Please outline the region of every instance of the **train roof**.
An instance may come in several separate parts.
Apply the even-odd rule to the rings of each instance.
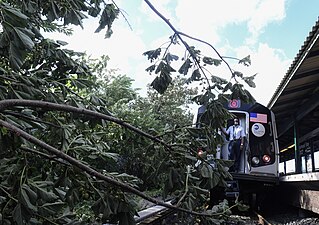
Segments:
[[[224,107],[229,110],[240,110],[248,112],[266,112],[270,111],[267,107],[261,104],[256,102],[254,103],[248,103],[242,102],[239,100],[232,100],[229,102],[224,104]]]

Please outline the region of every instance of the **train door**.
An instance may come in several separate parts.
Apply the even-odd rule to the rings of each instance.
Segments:
[[[239,125],[242,126],[245,132],[246,136],[245,140],[245,144],[240,156],[240,165],[239,172],[242,173],[246,173],[246,174],[250,173],[250,166],[248,156],[249,158],[248,152],[248,148],[249,148],[247,140],[249,140],[249,113],[243,111],[229,110],[232,113],[239,119]],[[226,142],[225,142],[222,149],[223,151],[223,157],[224,159],[228,159],[229,153],[229,141],[228,141]],[[232,122],[234,120],[230,119],[232,120],[227,121],[227,128],[232,125],[233,125]],[[227,157],[224,156],[226,156],[225,152],[227,153]]]

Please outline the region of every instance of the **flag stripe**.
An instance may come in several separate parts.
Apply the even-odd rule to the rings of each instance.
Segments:
[[[250,121],[253,122],[267,123],[267,114],[254,113],[250,113]]]

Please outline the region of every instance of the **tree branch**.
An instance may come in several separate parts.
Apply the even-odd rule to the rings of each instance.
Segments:
[[[57,128],[61,128],[61,126],[48,122],[44,121],[40,119],[33,118],[20,113],[8,111],[5,111],[2,113],[10,115],[17,117],[23,118],[24,119],[29,120],[40,123],[46,124]]]
[[[70,166],[70,164],[69,164],[64,161],[62,161],[54,155],[48,155],[44,153],[34,150],[33,149],[22,146],[20,148],[21,150],[29,152],[34,154],[39,155],[48,159],[49,160],[53,160],[59,163],[63,164],[67,166]]]
[[[162,140],[151,135],[125,122],[124,121],[114,117],[90,110],[82,108],[78,108],[71,106],[62,104],[58,104],[49,102],[34,100],[12,99],[7,99],[9,100],[4,100],[0,101],[0,112],[1,112],[8,108],[16,106],[35,107],[46,109],[50,111],[56,110],[59,111],[71,112],[74,113],[87,115],[92,117],[102,119],[113,122],[122,126],[143,136],[153,141],[161,144],[167,148],[168,149],[172,150],[172,148],[166,143]]]
[[[196,56],[194,54],[189,45],[184,40],[181,36],[181,32],[178,31],[169,21],[169,20],[162,15],[149,1],[150,0],[144,0],[144,1],[151,9],[154,12],[172,29],[177,37],[178,37],[185,47],[195,62],[195,63],[197,66],[202,72],[210,88],[210,83],[208,78],[207,77],[205,73],[200,65],[200,63]]]
[[[216,216],[220,214],[211,214],[195,212],[172,205],[166,203],[153,198],[146,195],[142,192],[126,184],[116,180],[112,178],[102,174],[95,170],[89,167],[81,162],[57,149],[38,139],[24,131],[13,125],[0,119],[0,125],[7,128],[11,131],[16,135],[23,138],[32,143],[42,148],[64,160],[77,167],[81,170],[87,172],[90,176],[94,176],[111,184],[118,187],[125,192],[129,192],[141,197],[146,200],[151,202],[157,205],[160,205],[164,207],[176,210],[182,212],[198,216]]]
[[[222,55],[221,57],[221,55],[214,46],[207,42],[197,38],[191,36],[181,32],[178,32],[178,34],[189,38],[205,44],[211,47],[222,61],[224,62],[230,71],[233,76],[233,71],[228,63],[224,58]]]

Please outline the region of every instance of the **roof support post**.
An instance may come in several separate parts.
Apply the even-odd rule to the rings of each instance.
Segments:
[[[299,129],[298,122],[296,119],[294,122],[294,137],[295,153],[295,171],[298,175],[299,174],[302,172],[301,157],[300,155],[299,140]]]
[[[314,152],[314,140],[312,137],[310,140],[311,157],[312,168],[312,172],[315,172],[315,167]]]

